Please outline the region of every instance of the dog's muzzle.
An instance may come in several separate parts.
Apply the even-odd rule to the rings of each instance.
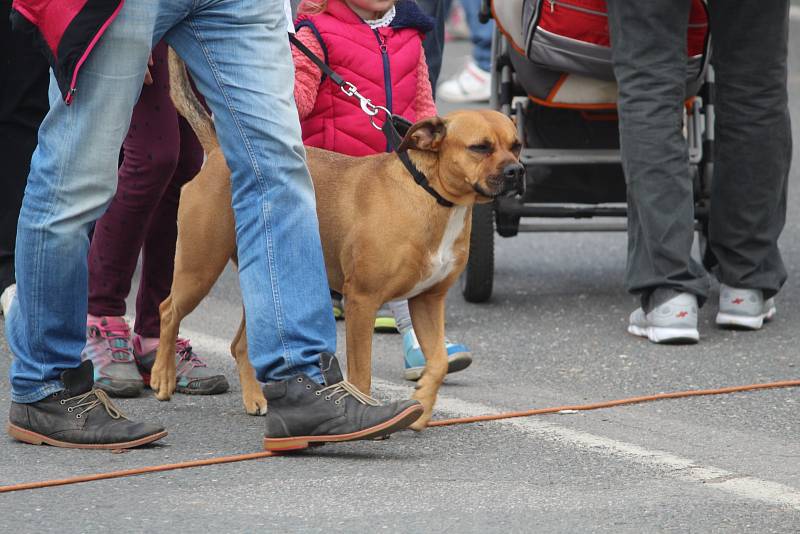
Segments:
[[[503,186],[501,194],[512,193],[516,193],[523,196],[525,192],[525,180],[526,174],[524,166],[520,162],[515,162],[505,166],[502,172],[503,182]]]

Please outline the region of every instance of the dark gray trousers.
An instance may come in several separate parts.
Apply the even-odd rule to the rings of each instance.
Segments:
[[[715,166],[712,182],[709,243],[719,262],[718,279],[729,286],[763,290],[766,298],[774,295],[786,280],[786,271],[776,243],[785,223],[788,173],[791,159],[791,135],[787,92],[788,0],[709,0],[710,19],[717,92]],[[682,134],[682,106],[685,98],[686,64],[686,37],[690,0],[607,0],[615,73],[619,86],[620,135],[623,165],[628,187],[628,258],[626,270],[626,289],[642,296],[644,306],[656,289],[694,293],[703,302],[709,294],[709,280],[702,266],[690,257],[693,235],[694,207],[686,141]]]

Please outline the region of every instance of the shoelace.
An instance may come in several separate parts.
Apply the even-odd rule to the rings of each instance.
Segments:
[[[181,362],[184,362],[192,367],[205,367],[208,365],[194,353],[190,344],[190,340],[183,338],[178,338],[176,342],[176,348]]]
[[[69,402],[77,402],[74,406],[67,407],[69,413],[80,407],[86,407],[75,416],[82,419],[83,414],[102,404],[108,414],[114,419],[124,418],[124,416],[116,407],[106,393],[99,389],[93,389],[86,393],[65,399],[60,400],[61,404],[65,404]]]
[[[357,387],[350,383],[344,380],[340,382],[323,388],[317,391],[317,395],[321,395],[324,392],[329,392],[324,399],[328,400],[337,394],[341,394],[334,400],[338,404],[345,397],[349,395],[354,397],[358,401],[363,404],[373,406],[380,406],[379,402],[373,398],[362,393]]]
[[[107,340],[111,354],[111,359],[115,361],[124,362],[133,362],[133,353],[130,344],[130,331],[129,327],[113,327],[107,324],[101,324],[96,327],[101,336]]]

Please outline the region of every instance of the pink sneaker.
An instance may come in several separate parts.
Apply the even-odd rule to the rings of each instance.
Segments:
[[[176,392],[185,394],[204,395],[210,395],[224,393],[229,389],[229,383],[224,375],[210,369],[207,365],[193,350],[188,339],[178,337],[176,344]],[[133,340],[133,349],[136,363],[145,382],[149,387],[150,374],[156,358],[158,346],[153,347],[145,354],[142,344],[142,336],[136,335]]]
[[[130,328],[123,317],[96,317],[90,316],[87,320],[87,343],[81,355],[83,361],[90,360],[94,367],[94,382],[97,387],[103,390],[111,396],[120,397],[136,397],[140,395],[144,387],[143,381],[137,369],[132,352]]]

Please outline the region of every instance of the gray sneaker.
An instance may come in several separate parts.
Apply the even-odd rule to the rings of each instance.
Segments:
[[[94,386],[114,397],[137,397],[142,393],[144,386],[142,378],[137,370],[132,351],[130,329],[124,317],[106,316],[87,320],[87,342],[81,356],[83,361],[91,360],[93,364],[94,380]]]
[[[652,343],[663,343],[686,344],[699,342],[698,321],[698,308],[696,295],[688,293],[681,293],[668,301],[656,307],[647,314],[640,307],[630,315],[628,332],[636,336],[647,337]]]
[[[734,288],[721,283],[720,292],[719,311],[716,317],[716,324],[723,327],[740,328],[754,330],[760,329],[766,321],[772,320],[776,312],[774,298],[764,299],[761,290]]]

